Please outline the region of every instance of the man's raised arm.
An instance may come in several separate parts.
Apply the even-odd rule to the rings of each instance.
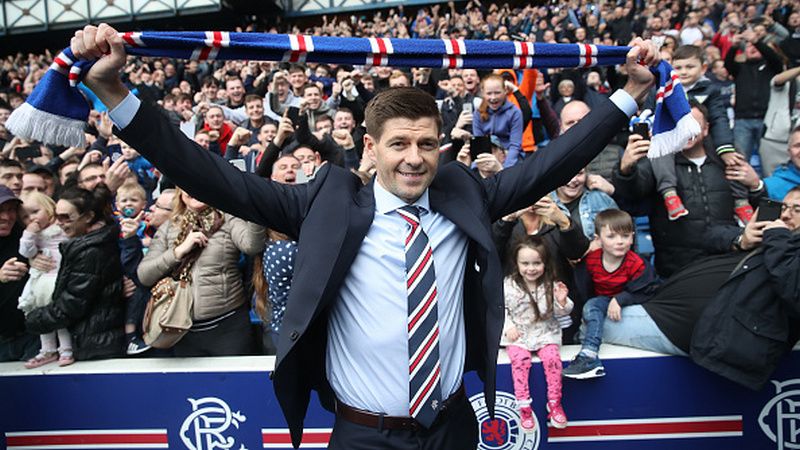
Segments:
[[[85,85],[94,92],[110,111],[110,116],[119,129],[116,134],[138,151],[163,173],[194,197],[212,206],[252,222],[258,223],[291,235],[296,235],[306,207],[307,197],[307,186],[282,185],[240,171],[219,156],[206,151],[169,123],[154,107],[143,104],[129,92],[118,76],[127,59],[123,40],[113,28],[103,23],[99,27],[89,26],[76,32],[71,42],[71,48],[77,58],[97,60],[83,80]]]
[[[505,215],[531,205],[547,193],[566,183],[600,153],[637,110],[637,104],[643,101],[655,79],[649,68],[660,63],[659,50],[650,42],[638,38],[631,43],[632,48],[627,55],[626,67],[629,74],[628,80],[623,89],[615,92],[610,101],[601,103],[577,124],[562,135],[555,139],[545,148],[532,154],[521,163],[502,171],[495,176],[484,180],[488,195],[492,220],[496,220]]]

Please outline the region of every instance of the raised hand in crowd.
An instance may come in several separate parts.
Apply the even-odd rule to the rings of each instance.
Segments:
[[[607,180],[603,176],[596,174],[587,174],[586,187],[591,190],[598,190],[603,192],[609,195],[609,196],[613,196],[615,192],[615,188],[613,184]]]
[[[228,144],[234,146],[247,144],[250,140],[252,136],[252,132],[245,128],[241,127],[237,127],[234,132]]]
[[[119,221],[120,229],[120,238],[125,239],[135,236],[144,217],[145,211],[144,211],[140,211],[138,215],[134,217],[121,217]]]
[[[273,142],[276,146],[281,147],[285,144],[286,140],[290,138],[294,134],[295,130],[295,126],[292,121],[285,113],[279,124],[277,132],[273,140]]]
[[[92,150],[85,153],[80,163],[79,162],[78,170],[80,170],[88,164],[97,163],[101,162],[103,155],[101,151],[97,150]]]
[[[112,136],[113,130],[113,124],[107,112],[100,113],[100,119],[96,126],[98,133],[105,138],[109,140]]]
[[[549,196],[544,196],[535,203],[532,207],[533,212],[545,218],[563,230],[569,228],[570,224],[570,219],[558,206],[554,200]]]
[[[354,148],[355,146],[351,133],[344,129],[338,129],[332,131],[331,136],[336,143],[341,147],[346,150]]]
[[[468,167],[471,167],[472,161],[470,150],[470,142],[467,137],[464,144],[457,154],[456,160],[461,163]],[[457,139],[454,136],[453,139]]]
[[[633,171],[638,161],[643,158],[646,157],[650,147],[650,141],[637,134],[631,134],[628,139],[628,143],[620,161],[620,173],[623,175],[630,175]]]
[[[112,193],[116,193],[117,190],[131,174],[127,161],[122,157],[111,163],[108,157],[103,160],[103,168],[105,169],[106,175],[105,184]]]
[[[487,178],[496,174],[501,171],[503,167],[494,155],[490,153],[484,153],[479,155],[475,161],[477,169],[483,178]]]

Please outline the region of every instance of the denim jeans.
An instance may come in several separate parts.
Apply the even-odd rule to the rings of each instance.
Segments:
[[[666,337],[646,311],[642,305],[632,305],[622,308],[621,320],[617,322],[613,321],[606,321],[603,327],[603,340],[609,344],[622,345],[664,354],[687,356],[685,352],[676,346]]]
[[[606,318],[608,306],[611,300],[611,297],[601,296],[588,299],[583,308],[583,320],[585,327],[582,333],[583,338],[582,343],[582,349],[598,352],[603,338],[603,326]]]
[[[740,119],[736,118],[734,124],[734,145],[737,151],[743,154],[748,162],[752,154],[758,151],[758,147],[763,133],[764,127],[763,119]]]

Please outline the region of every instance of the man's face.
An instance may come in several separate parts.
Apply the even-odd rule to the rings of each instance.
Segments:
[[[617,258],[622,258],[630,249],[633,243],[633,232],[623,232],[612,230],[608,225],[604,225],[601,230],[598,231],[598,236],[603,253],[611,255]]]
[[[210,139],[209,135],[206,133],[197,133],[194,138],[195,142],[197,143],[202,147],[207,150],[209,149]]]
[[[276,89],[275,93],[282,102],[287,96],[289,91],[289,83],[282,78],[274,83]]]
[[[294,90],[299,91],[306,83],[308,79],[304,71],[298,70],[292,71],[289,75],[289,82]]]
[[[800,131],[792,133],[790,140],[788,151],[790,158],[791,163],[797,168],[800,169]]]
[[[150,208],[147,217],[148,224],[157,228],[161,226],[165,221],[169,219],[172,212],[172,204],[174,197],[174,193],[162,193]]]
[[[98,185],[105,182],[106,175],[101,167],[91,166],[83,169],[78,176],[78,186],[90,191],[94,190]]]
[[[352,132],[355,126],[354,118],[351,112],[345,111],[337,111],[334,117],[334,129],[343,129]]]
[[[800,13],[796,12],[794,12],[789,16],[788,21],[788,23],[789,27],[794,28],[800,27]]]
[[[303,96],[304,101],[305,99],[306,104],[311,111],[316,110],[320,108],[322,101],[321,94],[319,88],[315,86],[310,86],[305,89]]]
[[[366,76],[361,80],[362,84],[367,91],[370,92],[374,92],[374,82],[371,76]]]
[[[672,63],[673,68],[678,73],[682,86],[690,86],[697,82],[706,71],[706,67],[698,58],[690,58],[686,59],[674,59]]]
[[[729,75],[727,69],[725,68],[724,61],[715,61],[712,67],[712,73],[720,80],[727,80]]]
[[[279,159],[274,163],[271,178],[274,181],[287,184],[294,184],[296,180],[296,174],[301,168],[301,163],[293,156],[287,155]]]
[[[201,87],[201,91],[204,96],[209,99],[216,99],[217,95],[218,88],[216,84],[210,83],[212,84],[205,85]]]
[[[585,190],[585,185],[587,176],[585,169],[583,169],[571,179],[567,184],[557,188],[557,196],[565,203],[570,203],[581,197]]]
[[[206,113],[205,120],[209,127],[214,130],[218,130],[222,128],[224,122],[224,118],[223,111],[219,108],[210,108]]]
[[[6,237],[10,235],[13,227],[17,220],[19,203],[18,201],[6,201],[0,205],[0,237]]]
[[[38,174],[34,173],[25,173],[22,178],[22,193],[36,192],[45,193],[46,191],[46,184],[44,178]]]
[[[273,140],[277,134],[277,125],[270,123],[263,125],[260,129],[258,137],[259,142],[265,145],[269,142]]]
[[[320,132],[324,134],[330,134],[333,128],[333,123],[331,119],[326,118],[326,120],[318,120],[315,124],[315,131]]]
[[[466,89],[464,81],[462,78],[452,78],[450,81],[450,91],[452,96],[457,97],[462,97],[466,94]]]
[[[408,203],[412,203],[418,199],[432,182],[438,168],[439,150],[438,130],[435,119],[431,117],[425,117],[414,120],[400,117],[387,120],[383,126],[382,135],[378,138],[369,135],[365,136],[365,153],[376,165],[377,181],[388,191]]]
[[[248,118],[255,121],[263,119],[264,114],[264,110],[263,103],[260,99],[258,100],[252,100],[246,104],[246,111]]]
[[[59,173],[59,181],[62,186],[66,183],[68,177],[78,169],[78,163],[69,163],[61,166]]]
[[[7,120],[11,113],[11,110],[10,110],[6,108],[0,107],[0,125],[4,126]]]
[[[298,147],[293,153],[292,151],[292,156],[302,164],[310,164],[315,167],[319,165],[320,160],[319,155],[308,147]]]
[[[790,192],[784,197],[783,202],[782,210],[780,218],[791,230],[796,230],[800,229],[800,193],[796,192]]]
[[[189,111],[192,109],[192,103],[191,99],[185,98],[176,103],[176,108],[178,112]]]
[[[591,111],[586,104],[582,102],[575,102],[573,101],[564,106],[561,113],[561,132],[564,133],[576,124]]]
[[[474,93],[478,89],[480,81],[476,70],[472,69],[464,69],[462,72],[462,78],[464,82],[465,88],[469,91]]]
[[[18,167],[0,167],[0,184],[4,185],[12,190],[16,196],[20,195],[22,188],[23,170]]]
[[[238,104],[242,102],[245,92],[243,84],[241,80],[237,79],[232,79],[226,81],[226,89],[228,97],[232,103]]]
[[[702,147],[703,143],[703,138],[704,140],[708,133],[708,125],[705,118],[700,110],[696,108],[692,108],[691,111],[692,116],[697,121],[701,128],[701,134],[692,139],[689,140],[683,150],[689,150],[699,146]]]

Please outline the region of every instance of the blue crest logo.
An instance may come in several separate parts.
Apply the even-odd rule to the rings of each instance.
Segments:
[[[800,379],[793,379],[782,382],[771,380],[776,389],[776,394],[763,408],[759,415],[758,422],[761,429],[768,438],[777,444],[777,450],[792,449],[800,449]]]
[[[495,416],[492,420],[489,416],[483,392],[470,397],[470,401],[478,419],[479,433],[480,438],[478,450],[537,450],[540,440],[540,432],[537,418],[534,413],[534,419],[537,423],[537,427],[533,433],[524,433],[520,426],[520,418],[517,410],[515,396],[503,391],[496,391]]]

